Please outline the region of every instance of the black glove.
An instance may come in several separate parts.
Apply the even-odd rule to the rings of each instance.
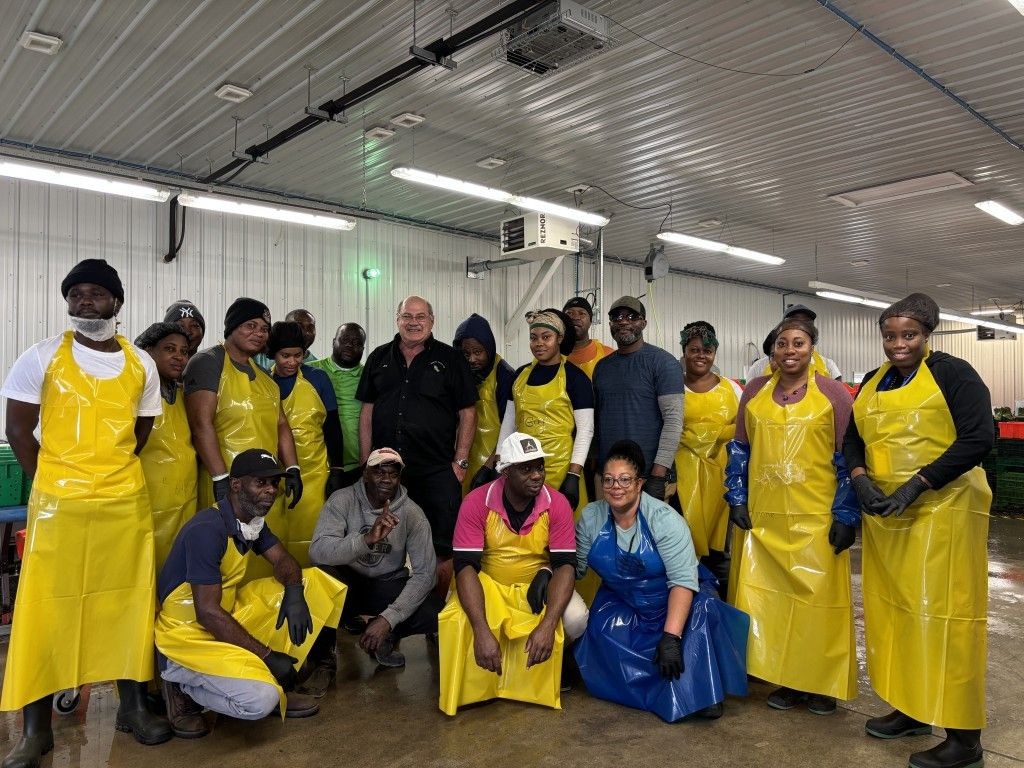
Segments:
[[[537,573],[532,580],[527,591],[527,600],[534,614],[540,614],[547,602],[548,587],[552,574],[549,570],[542,568]]]
[[[224,478],[212,480],[213,494],[215,501],[217,501],[228,498],[230,487],[230,477],[224,477]]]
[[[732,523],[742,530],[750,530],[753,528],[748,508],[746,504],[734,505],[730,507],[729,517]]]
[[[277,682],[286,693],[295,688],[297,674],[293,665],[297,663],[297,659],[282,652],[272,650],[263,660],[265,664]]]
[[[649,495],[661,501],[665,501],[666,483],[665,477],[652,476],[647,477],[642,490]]]
[[[883,491],[865,473],[853,478],[851,482],[855,493],[863,511],[868,514],[875,514],[873,507],[886,501],[886,497]]]
[[[571,509],[575,510],[579,503],[580,497],[579,487],[580,479],[579,475],[572,473],[567,473],[558,490],[567,498]]]
[[[877,503],[873,507],[874,513],[884,517],[894,514],[899,517],[905,510],[910,505],[925,491],[930,489],[928,485],[916,475],[914,475],[885,500]]]
[[[302,496],[303,490],[303,486],[300,469],[294,466],[287,469],[284,480],[285,482],[285,496],[292,496],[292,500],[287,509],[293,509],[299,502]]]
[[[473,476],[470,483],[470,489],[473,490],[499,478],[499,473],[493,468],[483,465]]]
[[[285,585],[284,593],[275,629],[279,629],[287,619],[290,639],[294,645],[301,645],[308,633],[312,633],[313,627],[311,615],[304,596],[303,584]]]
[[[833,548],[836,555],[852,546],[855,540],[856,534],[856,528],[841,522],[837,520],[833,520],[828,535],[828,542]]]
[[[345,486],[346,472],[343,468],[332,467],[329,472],[329,476],[325,488],[325,500],[329,498],[335,491],[339,490]]]
[[[658,667],[663,679],[678,679],[685,669],[681,651],[681,638],[664,631],[652,661]]]

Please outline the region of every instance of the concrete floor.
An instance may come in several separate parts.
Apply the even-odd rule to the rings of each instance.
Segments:
[[[149,768],[212,766],[349,766],[530,768],[535,767],[660,765],[678,760],[689,765],[764,768],[768,766],[904,766],[909,753],[938,743],[939,736],[883,741],[864,736],[864,720],[889,710],[870,690],[863,662],[862,617],[858,609],[861,654],[860,698],[842,705],[833,717],[818,717],[803,711],[777,712],[764,705],[770,686],[754,683],[747,699],[727,701],[726,714],[718,721],[666,725],[652,715],[593,699],[582,688],[564,695],[562,711],[506,702],[495,702],[463,710],[454,718],[445,717],[437,708],[438,692],[436,650],[417,637],[402,644],[409,663],[403,670],[377,669],[344,632],[338,682],[323,700],[321,715],[306,720],[245,722],[219,718],[210,737],[194,741],[175,740],[157,747],[143,747],[112,728],[117,699],[109,685],[95,686],[86,712],[56,718],[56,748],[43,767],[145,766]],[[991,518],[988,708],[989,727],[983,734],[988,768],[1024,766],[1024,519]],[[20,729],[17,714],[0,714],[0,751],[6,753]],[[855,585],[859,589],[859,544],[854,551]]]

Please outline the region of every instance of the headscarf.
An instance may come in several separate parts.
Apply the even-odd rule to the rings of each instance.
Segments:
[[[719,342],[716,337],[716,332],[714,327],[709,323],[705,321],[696,321],[688,323],[684,326],[680,333],[680,340],[681,346],[685,348],[689,341],[695,338],[699,338],[703,346],[717,348],[719,347]]]
[[[177,334],[185,337],[187,342],[188,337],[184,330],[180,326],[175,323],[169,322],[158,322],[152,324],[137,337],[134,342],[135,346],[148,351],[169,335]]]
[[[561,318],[552,310],[537,310],[527,314],[527,319],[530,330],[537,328],[543,328],[548,329],[563,337],[565,336],[565,326]]]
[[[879,327],[883,324],[886,319],[893,317],[908,317],[917,321],[923,325],[930,334],[939,323],[939,305],[929,296],[922,293],[913,293],[892,304],[882,312],[879,318]]]
[[[807,334],[811,339],[812,345],[816,345],[818,340],[818,332],[816,326],[812,323],[799,318],[786,318],[775,328],[775,336],[776,340],[783,331],[794,329],[799,330]]]

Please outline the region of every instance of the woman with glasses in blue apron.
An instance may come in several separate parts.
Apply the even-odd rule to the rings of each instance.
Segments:
[[[577,579],[591,569],[599,575],[602,583],[593,602],[586,632],[575,645],[575,656],[589,692],[594,696],[652,712],[669,723],[693,715],[710,720],[722,716],[724,696],[747,694],[745,659],[749,620],[744,613],[718,600],[715,577],[698,563],[686,521],[667,504],[642,492],[645,464],[642,450],[634,441],[622,440],[611,447],[601,478],[605,499],[587,505],[577,523]]]

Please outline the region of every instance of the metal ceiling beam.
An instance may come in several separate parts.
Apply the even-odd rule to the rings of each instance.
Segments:
[[[546,288],[554,274],[561,265],[565,257],[560,255],[544,260],[520,302],[507,318],[504,328],[504,337],[507,346],[512,336],[514,328],[521,324],[523,316],[527,310],[533,307],[537,299]]]

